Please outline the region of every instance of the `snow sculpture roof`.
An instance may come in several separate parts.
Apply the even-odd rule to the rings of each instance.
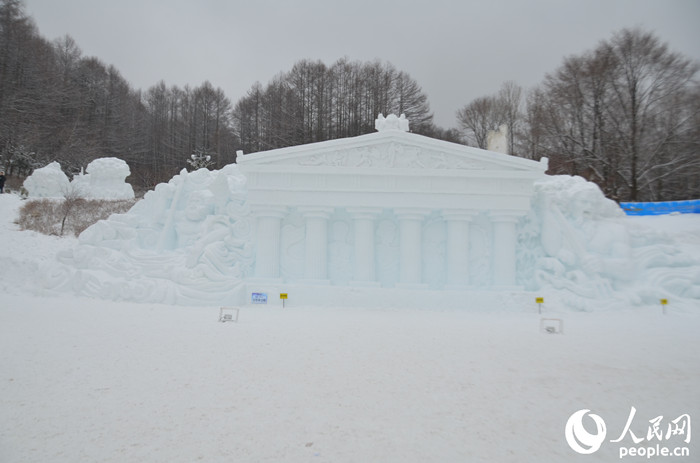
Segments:
[[[411,206],[441,209],[459,201],[458,207],[486,210],[496,209],[522,211],[528,211],[534,181],[543,178],[548,165],[546,158],[539,162],[443,141],[407,132],[407,120],[393,115],[386,117],[380,115],[377,121],[377,132],[350,138],[340,139],[249,154],[238,158],[237,162],[248,179],[251,205],[277,204],[289,206],[309,205],[340,207],[380,207],[391,208],[402,205],[411,197]]]

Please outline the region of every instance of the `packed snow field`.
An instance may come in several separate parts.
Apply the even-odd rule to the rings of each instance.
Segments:
[[[688,447],[690,457],[653,457],[654,461],[696,461],[699,450],[689,434],[656,437],[651,420],[663,415],[659,428],[664,431],[676,417],[700,417],[700,317],[687,302],[680,310],[671,301],[664,316],[661,306],[619,304],[614,310],[580,312],[546,302],[540,316],[534,303],[515,311],[496,305],[475,311],[448,310],[438,306],[421,309],[305,308],[243,307],[238,323],[218,323],[219,305],[199,307],[108,301],[51,293],[35,281],[37,273],[60,252],[73,249],[79,241],[20,231],[14,223],[21,201],[16,195],[0,195],[0,290],[4,291],[0,304],[0,462],[150,461],[352,462],[561,461],[618,461],[622,447]],[[698,255],[700,219],[697,215],[627,218],[636,228],[660,232],[686,254]],[[566,443],[565,426],[571,414],[585,408],[605,419],[608,435],[597,452],[580,456]],[[563,334],[550,334],[540,329],[541,316],[563,320]],[[636,410],[628,430],[625,426],[633,406]]]

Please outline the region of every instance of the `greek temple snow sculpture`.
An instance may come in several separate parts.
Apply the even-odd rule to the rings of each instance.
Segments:
[[[238,158],[241,171],[248,179],[248,200],[256,225],[255,269],[249,293],[270,284],[291,283],[303,285],[419,289],[516,288],[516,222],[529,211],[534,181],[544,178],[548,162],[537,162],[438,140],[410,133],[406,116],[380,115],[375,124],[377,133],[250,154]]]

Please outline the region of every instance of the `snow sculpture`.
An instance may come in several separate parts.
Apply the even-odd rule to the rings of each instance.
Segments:
[[[111,157],[97,159],[88,164],[86,171],[87,173],[75,177],[72,183],[76,189],[83,197],[91,199],[104,199],[109,200],[130,199],[134,199],[134,192],[132,186],[124,181],[130,174],[130,169],[126,162],[117,158]]]
[[[400,114],[400,118],[393,114],[389,114],[386,118],[380,113],[375,121],[375,129],[378,131],[393,130],[397,130],[405,132],[409,132],[409,122],[406,118],[404,114]]]
[[[249,201],[257,224],[255,272],[257,288],[250,288],[253,293],[280,283],[413,290],[465,290],[477,284],[490,289],[519,289],[516,279],[516,224],[529,210],[534,181],[543,178],[547,164],[440,141],[408,133],[408,121],[402,116],[380,114],[376,121],[377,132],[356,137],[251,154],[238,159],[241,170],[248,178]]]
[[[63,197],[71,191],[70,183],[68,178],[62,170],[59,162],[52,162],[46,166],[35,170],[30,176],[26,178],[23,184],[24,187],[32,198],[58,198]]]
[[[540,239],[545,255],[537,264],[535,274],[540,287],[552,286],[558,289],[566,288],[582,296],[589,297],[610,296],[615,282],[632,280],[631,250],[627,229],[613,219],[624,217],[622,210],[613,202],[604,197],[596,185],[578,177],[569,178],[561,176],[537,184],[534,202],[540,215],[539,220],[541,228]]]
[[[504,154],[508,154],[508,126],[504,124],[494,131],[489,131],[487,135],[487,150]]]
[[[73,288],[79,294],[117,300],[190,304],[217,304],[237,301],[241,281],[251,273],[253,250],[246,198],[245,179],[234,164],[215,172],[202,169],[189,173],[184,169],[166,184],[160,184],[125,214],[114,215],[107,220],[98,222],[80,235],[78,246],[70,252],[59,254],[58,259],[63,265],[48,268],[44,273],[44,286],[52,289]]]
[[[657,246],[662,239],[631,227],[629,220],[617,204],[606,198],[596,185],[580,177],[556,176],[536,183],[530,216],[521,224],[519,232],[519,279],[530,289],[557,293],[565,306],[583,310],[591,310],[602,306],[654,304],[662,297],[670,297],[677,302],[685,298],[698,298],[700,294],[700,257],[683,255],[670,243],[665,246]]]
[[[544,175],[547,164],[409,134],[405,118],[379,116],[376,133],[350,138],[241,156],[238,163],[216,171],[183,172],[152,190],[126,214],[115,215],[88,228],[72,250],[58,254],[58,263],[47,265],[42,274],[46,289],[111,299],[201,305],[250,303],[252,293],[289,292],[298,304],[415,307],[459,307],[498,304],[498,299],[524,307],[534,299],[522,289],[543,293],[555,307],[593,310],[605,306],[656,305],[663,296],[674,301],[674,306],[696,306],[700,297],[700,256],[683,254],[671,240],[632,227],[622,210],[593,184],[578,177]],[[78,184],[90,185],[91,175],[123,179],[127,172],[119,161],[96,163]]]

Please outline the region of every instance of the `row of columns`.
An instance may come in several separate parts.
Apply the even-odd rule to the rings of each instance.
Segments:
[[[422,208],[398,208],[393,211],[398,218],[400,232],[400,270],[399,287],[416,288],[425,287],[422,283],[422,234],[423,222],[431,210]],[[476,210],[444,209],[442,215],[446,222],[447,289],[465,288],[469,283],[469,233],[470,223],[477,214]],[[328,223],[334,208],[309,206],[297,208],[304,218],[306,231],[305,240],[304,281],[314,284],[329,284],[327,267]],[[256,207],[257,227],[257,241],[255,277],[262,279],[278,279],[280,275],[280,233],[282,220],[288,213],[287,207],[281,206]],[[353,285],[368,286],[378,286],[375,271],[375,222],[383,209],[370,207],[347,208],[352,219],[355,239],[354,254]],[[492,265],[495,286],[514,286],[516,273],[516,225],[519,215],[514,212],[491,212],[489,216],[493,224],[493,242]]]

